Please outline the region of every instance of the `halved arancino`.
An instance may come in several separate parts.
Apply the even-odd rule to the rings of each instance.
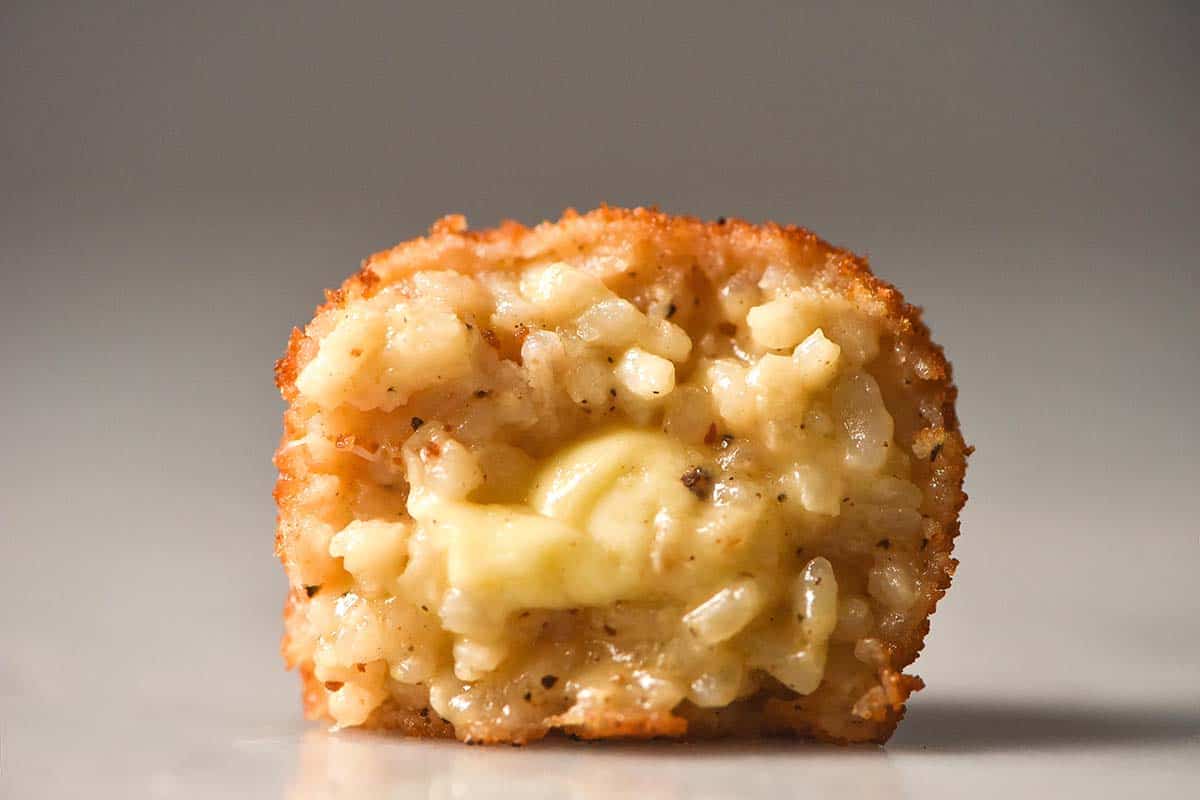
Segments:
[[[445,217],[427,235],[371,257],[292,338],[275,376],[288,406],[279,452],[277,551],[289,578],[283,657],[303,677],[305,713],[334,723],[480,742],[529,742],[555,729],[587,738],[793,735],[837,742],[886,741],[920,680],[902,673],[919,652],[936,604],[950,584],[967,454],[958,426],[949,365],[914,308],[856,257],[801,229],[607,207],[529,228],[514,223],[472,232],[460,216]]]

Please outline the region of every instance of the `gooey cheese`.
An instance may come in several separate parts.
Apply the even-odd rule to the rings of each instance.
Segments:
[[[680,477],[704,463],[699,455],[662,433],[617,428],[580,441],[546,460],[532,478],[523,502],[507,505],[445,500],[425,491],[413,491],[408,510],[445,552],[448,585],[500,615],[527,608],[559,609],[604,604],[650,595],[662,578],[652,555],[669,539],[697,532],[705,510],[701,499],[684,485]],[[694,541],[694,556],[706,552],[702,541]],[[705,562],[715,562],[719,552],[711,552]]]

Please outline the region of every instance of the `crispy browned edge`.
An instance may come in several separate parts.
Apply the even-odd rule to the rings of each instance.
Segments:
[[[950,584],[957,562],[950,556],[959,530],[958,515],[968,496],[961,490],[970,451],[959,430],[951,368],[941,347],[934,343],[917,307],[906,303],[898,289],[874,276],[866,260],[830,244],[804,228],[767,222],[759,225],[731,217],[707,222],[694,217],[668,215],[655,208],[623,208],[603,206],[585,214],[567,208],[560,220],[529,227],[510,220],[493,229],[469,230],[462,215],[447,215],[432,226],[427,237],[413,239],[371,256],[338,290],[326,291],[326,302],[317,308],[313,319],[354,299],[371,296],[382,282],[375,265],[412,259],[432,264],[444,253],[473,254],[475,263],[494,261],[499,250],[524,260],[541,254],[554,236],[576,229],[592,234],[617,228],[655,243],[722,237],[735,249],[782,244],[790,254],[810,264],[824,256],[826,280],[857,302],[874,301],[884,307],[883,321],[896,340],[926,366],[921,393],[938,399],[944,427],[923,429],[920,436],[936,453],[926,478],[955,492],[952,518],[944,522],[942,532],[928,541],[926,571],[933,589],[923,599],[927,609],[923,621],[904,641],[893,642],[878,664],[879,686],[857,703],[855,711],[869,724],[850,736],[832,735],[770,711],[791,706],[790,701],[766,699],[760,708],[768,718],[757,728],[759,734],[792,735],[840,744],[887,741],[904,715],[907,696],[923,687],[921,679],[901,672],[918,656],[929,628],[929,619]],[[280,473],[273,495],[281,511],[296,489],[282,447],[299,434],[290,406],[296,398],[295,378],[316,352],[319,332],[293,328],[285,355],[275,363],[275,382],[289,406],[275,463]],[[669,712],[639,713],[605,712],[566,732],[584,738],[635,738],[707,736],[706,730],[689,730],[688,721]],[[393,730],[413,737],[454,737],[454,727],[426,709],[409,709],[385,702],[364,727]],[[327,716],[324,695],[310,664],[288,662],[286,632],[282,648],[288,669],[297,669],[302,679],[305,716],[313,720]],[[309,601],[298,586],[289,591],[284,610],[285,622]],[[277,523],[275,553],[285,565],[282,527]],[[507,739],[475,736],[472,741],[503,741]]]

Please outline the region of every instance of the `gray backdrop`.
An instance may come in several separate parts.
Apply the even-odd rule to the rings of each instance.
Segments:
[[[367,254],[419,233],[444,212],[464,212],[475,226],[556,216],[565,206],[658,204],[667,211],[799,223],[860,252],[919,305],[956,366],[964,431],[973,445],[959,575],[917,669],[931,684],[914,706],[910,737],[952,718],[945,703],[967,697],[985,724],[1020,726],[1025,718],[986,704],[1019,688],[1028,713],[1040,697],[1065,708],[1125,697],[1135,710],[1195,701],[1197,524],[1198,275],[1200,16],[1194,3],[881,3],[832,8],[793,4],[485,4],[463,10],[313,1],[282,8],[262,3],[11,3],[0,8],[0,403],[6,434],[0,445],[0,706],[11,721],[44,717],[72,726],[205,718],[289,722],[298,716],[297,681],[282,672],[276,647],[285,581],[272,555],[272,464],[282,408],[271,372],[292,327]],[[34,758],[19,735],[7,757]]]

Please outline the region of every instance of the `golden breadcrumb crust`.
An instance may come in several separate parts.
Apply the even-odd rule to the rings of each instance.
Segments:
[[[582,215],[569,208],[557,222],[546,222],[531,228],[509,220],[492,230],[469,230],[462,215],[445,216],[431,227],[429,234],[373,255],[338,290],[326,292],[326,300],[305,330],[292,330],[285,356],[275,364],[275,382],[289,405],[297,399],[296,379],[332,325],[336,311],[422,269],[454,269],[464,272],[509,268],[534,259],[574,256],[601,242],[623,242],[658,253],[686,253],[714,285],[747,262],[789,264],[815,270],[821,281],[861,307],[870,307],[891,342],[879,357],[894,374],[887,407],[896,415],[896,440],[909,443],[914,456],[913,480],[937,499],[930,516],[939,524],[922,549],[923,594],[916,603],[923,621],[869,656],[877,669],[878,683],[854,698],[838,694],[824,684],[814,693],[800,698],[763,692],[722,709],[700,709],[686,704],[674,712],[603,711],[560,728],[580,738],[706,737],[737,735],[790,735],[839,743],[887,741],[904,714],[906,697],[924,685],[918,677],[902,674],[921,651],[937,601],[945,594],[957,563],[950,555],[959,530],[958,515],[967,497],[962,488],[969,448],[959,430],[950,364],[922,321],[920,308],[907,304],[898,290],[873,275],[865,259],[833,246],[803,228],[722,218],[709,223],[693,217],[667,215],[651,208],[624,209],[605,206]],[[294,407],[285,412],[282,442],[274,460],[280,472],[274,493],[279,509],[275,552],[283,561],[289,521],[307,471],[296,450],[285,445],[303,434]],[[422,737],[454,737],[454,727],[425,708],[405,708],[388,699],[364,725]],[[285,631],[283,646],[285,661],[301,675],[305,716],[315,719],[328,717],[324,693],[310,662],[293,663]],[[284,610],[286,632],[301,623],[308,600],[302,588],[290,591]],[[472,742],[511,741],[511,735],[473,733]]]

